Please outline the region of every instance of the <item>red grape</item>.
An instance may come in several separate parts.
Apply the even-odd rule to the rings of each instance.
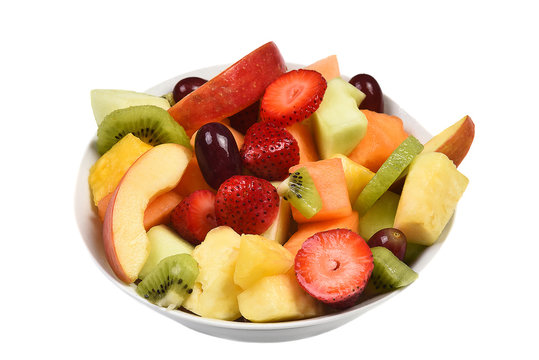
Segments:
[[[173,90],[173,97],[175,102],[179,102],[182,99],[187,95],[201,86],[208,81],[198,77],[188,77],[179,81],[175,86]]]
[[[407,244],[406,236],[399,230],[395,228],[386,228],[380,230],[370,237],[368,244],[371,248],[374,247],[381,246],[386,248],[391,251],[394,255],[402,261],[404,258],[406,252]]]
[[[383,94],[381,89],[377,81],[371,75],[365,74],[358,74],[353,77],[349,82],[365,94],[366,96],[359,106],[360,109],[365,109],[373,111],[380,113],[384,113],[384,107]]]

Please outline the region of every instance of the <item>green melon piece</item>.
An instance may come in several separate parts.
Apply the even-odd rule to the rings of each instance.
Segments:
[[[367,241],[379,230],[387,228],[392,228],[400,197],[400,196],[387,190],[374,204],[359,220],[359,234]]]
[[[320,106],[317,110],[311,117],[311,124],[318,150],[322,159],[326,159],[336,154],[348,155],[354,149],[364,136],[366,132],[368,122],[366,116],[360,111],[358,107],[365,97],[365,94],[352,85],[340,78],[334,78],[328,82],[326,91]]]

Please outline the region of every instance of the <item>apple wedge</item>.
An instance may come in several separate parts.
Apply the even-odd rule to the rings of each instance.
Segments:
[[[435,136],[425,144],[423,152],[438,152],[443,153],[458,167],[468,152],[474,139],[475,131],[475,126],[472,120],[469,116],[466,116]]]
[[[217,122],[242,110],[261,98],[267,86],[275,79],[286,71],[286,65],[277,47],[273,42],[269,42],[253,51],[232,65],[215,77],[188,95],[168,110],[174,119],[189,133],[210,122]]]
[[[172,189],[178,184],[187,165],[192,155],[190,151],[184,147],[176,144],[161,144],[149,150],[137,159],[124,175],[110,199],[105,215],[103,227],[103,238],[106,256],[112,269],[119,279],[127,283],[131,283],[135,281],[149,254],[150,246],[144,225],[144,213],[149,202],[156,197]]]

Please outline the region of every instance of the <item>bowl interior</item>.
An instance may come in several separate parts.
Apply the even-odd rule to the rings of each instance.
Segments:
[[[232,330],[261,330],[268,331],[310,327],[314,326],[327,327],[329,323],[339,324],[351,319],[402,291],[402,289],[370,299],[344,311],[311,319],[274,323],[259,324],[216,320],[202,318],[183,311],[171,311],[155,306],[138,296],[134,290],[134,286],[125,285],[116,278],[106,260],[102,241],[101,222],[92,203],[90,191],[87,180],[90,168],[98,158],[95,143],[97,137],[93,136],[90,139],[80,165],[75,192],[75,216],[83,240],[96,263],[106,276],[122,290],[142,303],[161,313],[197,330],[224,337],[232,337],[224,333],[205,331],[210,328]],[[405,130],[416,137],[423,143],[429,140],[431,136],[421,125],[389,97],[384,96],[385,112],[397,116],[403,120]],[[180,75],[159,84],[146,91],[147,93],[160,96],[171,91],[176,83],[181,79],[190,76],[197,76],[208,79],[212,78],[226,68],[225,64],[201,69]],[[420,272],[432,259],[444,242],[452,224],[452,219],[444,230],[439,240],[433,245],[425,249],[412,266],[415,271]],[[288,64],[289,69],[301,68],[296,64]]]

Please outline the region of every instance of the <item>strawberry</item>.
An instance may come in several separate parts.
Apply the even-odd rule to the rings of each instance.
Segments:
[[[374,266],[372,253],[368,245],[361,236],[347,229],[335,229],[317,233],[305,241],[295,257],[295,270],[298,283],[313,297],[336,308],[346,308],[354,305],[364,289],[372,273]]]
[[[285,127],[304,120],[317,110],[322,100],[327,87],[327,82],[321,74],[312,70],[299,69],[288,72],[280,76],[267,87],[261,101],[260,118],[264,121],[274,122],[280,126]]]
[[[243,110],[229,117],[231,127],[243,134],[246,134],[247,130],[255,123],[258,121],[260,105],[260,101],[257,101],[251,105]]]
[[[217,192],[215,202],[215,207],[217,222],[218,225],[225,225],[230,227],[240,234],[260,234],[267,230],[273,222],[278,213],[279,201],[280,200],[275,187],[268,181],[253,176],[237,175],[228,179],[222,183]]]
[[[249,128],[244,139],[244,143],[240,151],[240,155],[242,159],[243,166],[257,176],[270,181],[278,180],[282,180],[287,177],[289,168],[299,163],[299,147],[297,141],[287,130],[277,127],[274,123],[264,122],[260,122],[255,124]]]
[[[209,190],[197,190],[186,197],[175,207],[171,214],[171,223],[180,236],[194,245],[200,244],[205,238],[207,233],[212,229],[217,227],[217,223],[215,213],[215,196],[213,192]]]

